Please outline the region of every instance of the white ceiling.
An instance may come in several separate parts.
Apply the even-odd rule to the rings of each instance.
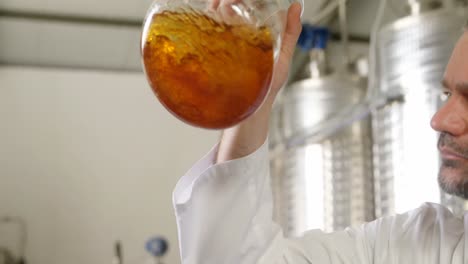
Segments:
[[[0,64],[10,64],[88,68],[94,68],[116,70],[141,70],[139,47],[141,23],[152,0],[146,0],[132,1],[128,0],[0,0]],[[368,36],[378,0],[349,0],[348,8],[349,16],[350,34]],[[303,22],[307,22],[330,0],[305,0]],[[104,19],[107,23],[82,23],[79,18],[95,20]],[[67,21],[67,17],[75,18]],[[112,21],[119,22],[112,25]]]

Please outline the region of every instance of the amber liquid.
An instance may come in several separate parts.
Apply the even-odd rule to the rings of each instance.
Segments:
[[[227,128],[238,123],[252,114],[262,103],[267,93],[271,80],[273,68],[273,39],[270,31],[267,27],[258,28],[248,25],[229,25],[217,21],[201,13],[190,10],[177,11],[164,11],[148,19],[147,29],[142,37],[142,53],[145,70],[149,83],[159,100],[167,109],[184,122],[199,127],[215,129]]]

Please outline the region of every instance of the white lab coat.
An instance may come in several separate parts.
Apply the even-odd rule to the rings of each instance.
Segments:
[[[214,165],[216,147],[206,156],[194,165],[188,173],[180,179],[174,191],[173,199],[177,220],[182,264],[310,264],[364,263],[393,264],[399,263],[417,264],[468,263],[468,253],[465,232],[468,227],[468,213],[461,219],[454,216],[445,208],[439,205],[426,203],[419,208],[405,214],[382,218],[364,225],[332,233],[325,233],[319,230],[307,232],[300,238],[288,239],[284,237],[280,228],[272,219],[272,198],[270,184],[267,143],[247,157]]]

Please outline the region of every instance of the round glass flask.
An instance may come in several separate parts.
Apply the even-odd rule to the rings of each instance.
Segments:
[[[167,110],[181,120],[193,126],[212,129],[224,129],[237,124],[251,115],[259,108],[268,93],[286,22],[287,9],[294,0],[155,0],[149,10],[145,19],[141,40],[141,51],[145,74],[149,83],[157,98]]]

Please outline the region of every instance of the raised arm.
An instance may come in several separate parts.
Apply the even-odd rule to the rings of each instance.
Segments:
[[[268,147],[265,143],[268,133],[270,114],[276,95],[286,81],[292,56],[301,27],[300,18],[300,4],[293,4],[289,10],[288,19],[281,52],[276,66],[271,89],[267,99],[257,112],[239,125],[224,131],[221,143],[193,166],[179,181],[175,189],[173,198],[178,228],[181,264],[308,264],[312,263],[335,264],[371,264],[374,257],[375,236],[380,228],[378,223],[365,228],[358,228],[330,234],[326,234],[317,229],[299,238],[286,238],[278,224],[273,221],[273,202],[270,181]],[[382,258],[386,258],[387,243],[383,242],[380,250]]]
[[[227,129],[223,132],[217,156],[217,162],[221,162],[238,158],[248,155],[257,149],[263,144],[267,137],[268,133],[270,113],[275,99],[278,92],[287,80],[288,73],[291,60],[301,29],[301,23],[300,19],[301,7],[299,3],[295,3],[289,8],[287,19],[287,23],[280,53],[273,77],[271,89],[264,103],[257,112],[237,126]]]

